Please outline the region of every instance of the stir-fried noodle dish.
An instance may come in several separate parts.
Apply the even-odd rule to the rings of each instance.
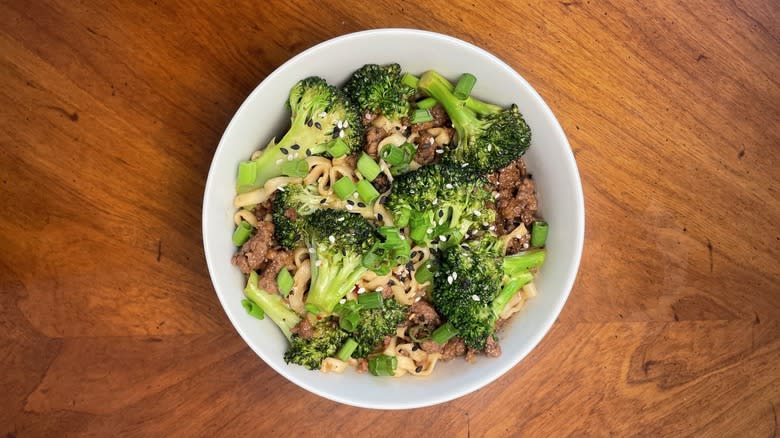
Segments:
[[[548,226],[538,215],[534,184],[521,157],[530,145],[532,135],[517,105],[499,106],[471,94],[477,78],[467,72],[451,81],[432,69],[417,76],[403,71],[398,64],[368,65],[358,68],[340,89],[318,77],[303,78],[291,88],[286,105],[292,119],[287,131],[238,164],[233,263],[247,276],[242,305],[252,317],[274,321],[289,342],[284,361],[314,370],[342,373],[350,366],[376,376],[430,375],[438,362],[460,357],[473,362],[479,356],[500,356],[501,327],[537,294],[534,279],[545,258]]]

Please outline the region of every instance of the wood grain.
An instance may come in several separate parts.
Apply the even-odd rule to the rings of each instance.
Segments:
[[[0,1],[0,392],[0,436],[127,436],[234,435],[284,436],[313,431],[323,435],[408,436],[776,436],[780,401],[780,157],[780,7],[772,0],[605,2],[586,1],[473,3],[458,0],[403,3],[380,0],[373,2],[118,2]],[[231,115],[254,86],[289,57],[325,39],[353,31],[386,26],[416,27],[450,34],[485,47],[522,73],[547,101],[567,132],[579,165],[586,195],[586,244],[579,276],[567,306],[542,344],[504,377],[478,392],[449,403],[412,412],[383,412],[344,407],[305,392],[272,371],[243,344],[222,311],[207,276],[200,239],[200,201],[210,158]]]

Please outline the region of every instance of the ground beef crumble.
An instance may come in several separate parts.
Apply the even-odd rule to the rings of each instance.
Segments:
[[[496,232],[500,235],[508,234],[522,223],[528,228],[535,220],[535,215],[538,208],[534,184],[531,176],[527,172],[526,166],[522,159],[518,159],[502,169],[488,177],[498,195],[495,205],[497,213],[496,218]],[[527,248],[528,236],[510,241],[507,252],[511,254]]]

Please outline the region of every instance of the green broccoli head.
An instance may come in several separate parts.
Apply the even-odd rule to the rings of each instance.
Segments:
[[[432,295],[434,306],[445,319],[453,325],[468,347],[479,349],[484,348],[487,338],[493,334],[497,315],[491,307],[491,303],[499,291],[502,277],[500,261],[495,255],[482,251],[472,251],[464,245],[453,245],[439,252],[439,269],[434,278],[434,284]]]
[[[362,113],[367,111],[375,114],[379,113],[391,120],[397,120],[407,116],[410,110],[409,100],[415,93],[415,89],[403,83],[400,65],[396,64],[383,65],[368,64],[355,71],[343,88],[347,96],[354,102]]]
[[[272,208],[272,218],[274,225],[274,235],[277,242],[287,248],[292,248],[298,245],[302,237],[302,224],[299,218],[308,216],[321,209],[334,209],[345,210],[353,214],[359,214],[366,218],[374,219],[373,205],[349,200],[345,201],[332,194],[324,195],[320,193],[317,184],[304,185],[298,184],[292,184],[286,186],[275,195]]]
[[[455,328],[468,346],[477,349],[483,349],[489,336],[493,335],[496,321],[512,297],[526,284],[533,280],[533,271],[544,263],[544,250],[537,250],[505,256],[502,242],[491,235],[486,235],[478,241],[445,248],[439,252],[439,270],[434,278],[434,286],[432,294],[434,306]]]
[[[441,103],[448,114],[457,133],[457,143],[454,148],[447,150],[443,158],[445,162],[461,165],[465,164],[482,174],[491,173],[506,166],[523,155],[530,145],[531,131],[516,105],[505,108],[477,100],[472,97],[462,100],[455,97],[452,84],[435,71],[428,71],[419,78],[418,87]]]
[[[348,334],[339,328],[337,324],[331,319],[327,319],[317,323],[313,329],[313,335],[308,338],[304,338],[296,334],[292,336],[289,348],[284,356],[286,362],[300,365],[310,370],[318,369],[325,358],[334,356],[343,343],[347,340]]]
[[[429,165],[400,176],[395,180],[386,202],[387,208],[392,212],[396,226],[410,226],[410,238],[419,244],[426,245],[432,242],[452,239],[455,243],[459,242],[469,234],[487,228],[494,222],[495,212],[490,206],[492,195],[487,180],[465,168],[442,165]]]
[[[320,203],[323,198],[319,193],[316,185],[288,185],[281,191],[277,192],[272,205],[272,219],[274,226],[274,237],[279,244],[287,248],[294,248],[301,239],[301,223],[298,219],[303,216],[310,215],[319,208]]]
[[[409,307],[401,304],[392,298],[384,300],[382,308],[364,309],[359,311],[360,320],[353,336],[358,345],[352,356],[358,358],[365,357],[377,348],[377,347],[386,336],[395,334],[398,325],[405,321],[408,314]]]
[[[255,184],[248,188],[260,187],[269,179],[284,174],[280,164],[286,160],[301,159],[311,155],[329,155],[329,149],[339,139],[345,143],[349,153],[359,150],[362,136],[362,129],[359,112],[355,106],[339,89],[328,84],[324,79],[317,77],[310,77],[297,82],[290,91],[287,105],[291,112],[291,125],[285,135],[277,142],[272,141],[255,161],[257,165]]]
[[[369,252],[377,238],[375,229],[364,217],[337,210],[323,209],[305,217],[302,226],[303,236],[310,253],[312,276],[306,303],[314,305],[322,312],[330,313],[340,299],[348,293],[367,270],[362,263],[363,255]]]

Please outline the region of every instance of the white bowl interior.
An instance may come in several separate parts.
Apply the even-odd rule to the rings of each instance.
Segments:
[[[248,345],[272,368],[299,386],[329,399],[356,406],[385,409],[400,409],[426,406],[454,399],[490,383],[516,364],[537,345],[559,314],[573,284],[581,255],[584,229],[584,204],[578,171],[566,137],[548,106],[524,79],[496,57],[477,47],[454,38],[425,31],[402,29],[381,29],[350,34],[322,43],[294,57],[271,74],[254,90],[238,110],[222,137],[212,162],[205,191],[203,209],[203,235],[206,259],[216,292],[229,318]],[[248,316],[240,304],[244,282],[243,275],[229,262],[236,249],[231,242],[234,188],[237,164],[286,128],[289,117],[283,106],[290,87],[301,78],[316,74],[340,86],[354,70],[367,63],[387,64],[399,62],[404,70],[417,74],[433,68],[454,80],[463,72],[472,72],[478,79],[473,95],[502,104],[517,103],[532,131],[532,145],[524,157],[534,177],[541,213],[551,226],[547,244],[548,256],[537,279],[538,294],[504,331],[501,337],[502,357],[495,359],[479,358],[475,365],[459,360],[439,364],[429,377],[379,378],[349,370],[342,375],[313,372],[283,362],[286,340],[269,319],[260,321]]]

